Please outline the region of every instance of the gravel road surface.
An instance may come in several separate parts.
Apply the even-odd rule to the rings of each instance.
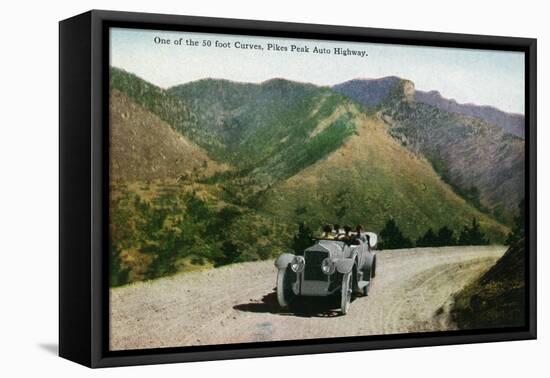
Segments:
[[[332,300],[324,298],[309,298],[288,312],[279,308],[274,291],[277,273],[272,261],[242,263],[205,271],[183,274],[148,282],[142,282],[112,289],[110,293],[111,335],[110,340],[111,350],[150,348],[335,337],[446,330],[456,329],[448,314],[452,295],[493,265],[505,251],[505,246],[422,248],[403,250],[379,251],[377,255],[377,272],[368,296],[354,298],[348,315],[340,316]]]

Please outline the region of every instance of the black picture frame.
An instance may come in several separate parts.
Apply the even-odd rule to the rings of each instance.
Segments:
[[[456,344],[536,339],[536,180],[536,39],[335,26],[120,12],[94,10],[59,22],[59,157],[59,207],[59,356],[90,367],[101,367],[289,355]],[[525,75],[526,209],[527,251],[526,262],[527,326],[522,328],[496,329],[322,339],[208,346],[118,351],[108,351],[108,241],[108,113],[108,29],[113,26],[135,28],[185,31],[345,41],[356,41],[429,46],[456,47],[525,52]]]

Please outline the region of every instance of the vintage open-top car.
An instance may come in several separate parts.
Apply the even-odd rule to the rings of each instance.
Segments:
[[[286,307],[299,296],[338,296],[342,314],[347,314],[353,294],[368,295],[369,286],[376,273],[376,255],[375,251],[377,238],[375,233],[365,233],[361,235],[349,235],[341,240],[337,237],[333,239],[316,239],[313,245],[303,251],[295,251],[295,253],[285,253],[276,258],[275,265],[278,269],[277,282],[277,297],[280,307]]]

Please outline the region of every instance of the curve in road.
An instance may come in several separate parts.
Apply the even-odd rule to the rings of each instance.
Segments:
[[[206,271],[189,273],[147,282],[142,282],[110,290],[110,349],[117,350],[284,340],[388,334],[449,330],[455,329],[455,325],[450,321],[449,312],[453,294],[487,270],[506,251],[504,246],[422,248],[403,250],[379,251],[377,259],[377,273],[368,296],[355,298],[347,315],[341,317],[330,298],[309,298],[303,300],[290,311],[282,311],[277,304],[275,290],[276,270],[271,260],[267,261],[236,264]]]

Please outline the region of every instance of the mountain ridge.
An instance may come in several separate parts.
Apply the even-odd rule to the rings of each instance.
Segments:
[[[412,83],[407,80],[396,81],[394,77],[387,79],[354,81],[350,87],[342,86],[338,87],[338,91],[359,102],[364,99],[364,92],[381,88],[380,82],[393,84],[392,88],[383,87],[383,93],[377,93],[378,101],[372,107],[367,103],[363,103],[367,110],[376,114],[387,126],[391,134],[411,151],[424,155],[432,164],[443,180],[450,184],[456,191],[480,209],[491,213],[500,220],[510,224],[517,205],[524,196],[523,179],[524,141],[503,128],[476,117],[445,111],[435,106],[416,101],[416,92]]]
[[[440,92],[435,90],[427,91],[421,91],[417,90],[415,94],[415,101],[434,106],[442,110],[463,115],[470,116],[482,119],[489,123],[497,125],[501,127],[506,131],[520,138],[524,138],[525,130],[525,118],[523,114],[507,112],[501,110],[494,106],[488,105],[480,105],[472,103],[460,103],[453,99],[445,98]]]

